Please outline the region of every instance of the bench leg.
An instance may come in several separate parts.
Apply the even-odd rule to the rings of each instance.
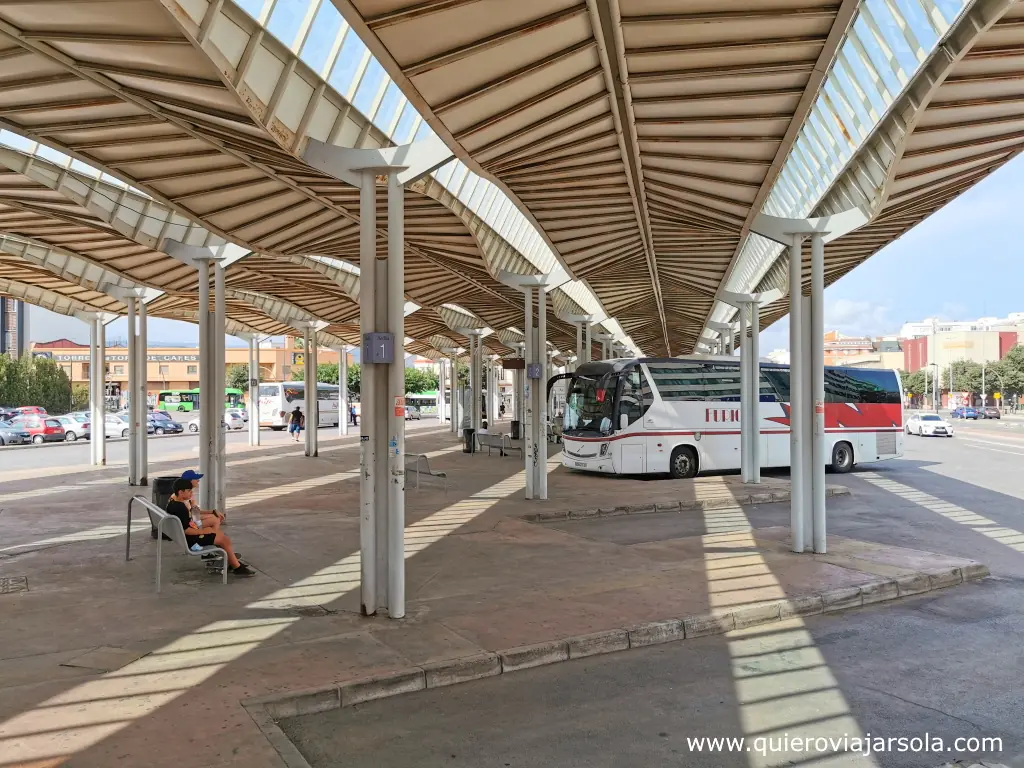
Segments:
[[[156,591],[159,595],[161,591],[162,552],[163,530],[163,519],[158,526],[157,552],[156,555],[156,568],[155,581]]]

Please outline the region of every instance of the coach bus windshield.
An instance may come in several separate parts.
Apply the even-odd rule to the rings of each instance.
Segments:
[[[609,434],[613,427],[613,410],[617,377],[611,373],[598,377],[579,375],[572,378],[567,396],[563,426],[563,433],[573,435],[598,434]]]

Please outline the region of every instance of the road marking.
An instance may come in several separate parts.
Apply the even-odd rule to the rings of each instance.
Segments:
[[[863,479],[881,489],[913,502],[950,520],[1001,543],[1019,552],[1024,552],[1024,532],[1012,529],[963,507],[899,482],[885,478],[875,472],[858,473],[859,478]]]
[[[964,439],[963,442],[969,443],[975,445],[978,449],[988,451],[1020,456],[1024,456],[1024,452],[1001,449],[988,447],[991,443],[984,444],[980,441],[973,441],[968,439]]]

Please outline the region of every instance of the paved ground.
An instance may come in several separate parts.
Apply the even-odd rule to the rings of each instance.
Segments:
[[[728,766],[815,763],[816,753],[751,754],[702,751],[688,737],[772,737],[772,742],[746,742],[744,746],[779,746],[779,736],[865,735],[892,737],[939,736],[948,752],[890,752],[869,758],[843,757],[850,765],[938,766],[957,759],[1024,766],[1024,731],[1018,715],[1024,705],[1019,654],[1013,641],[1024,625],[1020,587],[1024,581],[1024,519],[1022,515],[1024,438],[984,434],[969,428],[954,440],[911,439],[907,458],[844,478],[854,495],[830,501],[830,531],[866,540],[952,553],[989,562],[996,576],[983,583],[880,607],[805,619],[805,626],[774,626],[526,671],[448,689],[429,691],[282,722],[314,767],[333,765],[342,754],[346,765],[431,766]],[[699,520],[658,514],[640,517],[560,522],[559,530],[596,541],[643,548],[699,532]],[[762,505],[746,512],[754,528],[785,523],[785,505]],[[999,737],[1003,744],[966,744],[961,752],[952,751],[958,737]]]
[[[0,577],[28,576],[29,591],[0,595],[0,767],[58,765],[71,753],[73,766],[281,766],[281,762],[238,703],[249,696],[310,687],[448,658],[697,611],[738,601],[758,601],[823,583],[840,584],[928,557],[837,540],[829,558],[789,557],[777,526],[788,518],[785,504],[766,504],[748,508],[533,524],[517,519],[534,506],[521,501],[522,476],[518,459],[463,455],[447,431],[427,423],[410,437],[409,450],[430,453],[434,464],[453,473],[449,493],[433,481],[408,494],[410,611],[406,622],[359,618],[355,589],[357,569],[356,440],[326,444],[319,459],[307,460],[290,447],[241,453],[230,461],[230,533],[261,575],[225,588],[183,557],[168,557],[166,593],[152,594],[152,543],[144,530],[131,537],[135,560],[123,562],[124,470],[9,480],[0,490]],[[991,458],[965,440],[912,440],[909,458],[843,479],[856,494],[829,502],[832,533],[982,561],[1003,577],[1021,578],[1019,508],[1024,482],[1016,473],[1024,443],[990,435]],[[549,506],[571,505],[585,493],[632,500],[698,494],[696,485],[595,477],[554,469]],[[748,710],[737,710],[720,663],[739,640],[716,638],[695,649],[689,641],[670,650],[723,688],[717,706],[732,706],[726,722],[747,722]],[[744,564],[744,573],[709,570],[710,558],[733,546],[761,561]],[[977,679],[1016,680],[1015,666],[996,676],[979,652],[963,662]],[[326,740],[339,721],[309,727],[308,754],[334,749]],[[859,700],[845,688],[843,666],[835,661],[833,693],[856,708]],[[703,480],[703,492],[740,493],[735,477]],[[633,657],[630,652],[600,661],[609,680]],[[579,664],[528,672],[542,682],[569,673]],[[872,664],[878,653],[853,641],[849,646],[858,663]],[[459,712],[462,690],[441,693],[442,711]],[[520,734],[524,761],[546,731]],[[820,620],[848,631],[846,616],[808,620],[812,634]],[[470,734],[475,720],[464,713],[451,735]],[[965,619],[958,626],[985,634],[990,625]],[[817,698],[807,706],[827,713],[839,705]],[[920,674],[946,674],[919,657]],[[417,730],[401,730],[407,743],[428,739]],[[950,591],[986,594],[990,583]],[[944,634],[930,641],[956,649],[957,642]],[[596,713],[589,732],[605,730]],[[534,706],[558,704],[554,693]],[[655,662],[645,681],[660,677]],[[552,724],[565,715],[548,711]]]

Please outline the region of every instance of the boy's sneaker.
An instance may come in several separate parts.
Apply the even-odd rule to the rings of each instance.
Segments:
[[[251,577],[256,575],[256,572],[243,562],[239,567],[230,569],[230,573],[237,576]]]

